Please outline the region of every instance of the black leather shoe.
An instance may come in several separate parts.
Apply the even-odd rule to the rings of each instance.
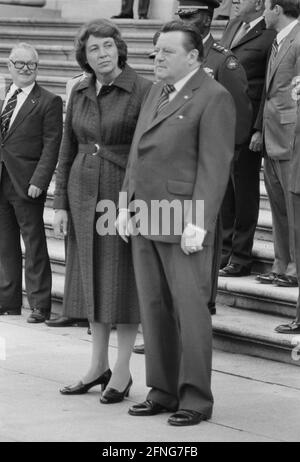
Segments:
[[[133,416],[151,416],[159,414],[164,412],[168,412],[168,410],[164,407],[158,403],[155,402],[151,400],[147,400],[143,402],[135,405],[133,405],[130,409],[129,407],[128,413]]]
[[[300,334],[300,324],[299,324],[294,321],[289,324],[280,325],[275,328],[275,332],[285,334]]]
[[[219,276],[222,277],[239,277],[246,276],[251,274],[251,272],[250,268],[245,267],[239,264],[234,263],[230,263],[222,269],[219,270]]]
[[[298,281],[296,277],[289,276],[283,275],[279,275],[281,276],[277,276],[276,280],[272,283],[275,284],[276,286],[285,287],[298,287]]]
[[[187,426],[199,424],[202,421],[208,420],[206,416],[198,412],[191,410],[187,410],[181,409],[183,410],[179,410],[175,413],[169,417],[168,422],[170,425],[177,426]]]
[[[4,314],[16,316],[14,315],[21,315],[21,307],[15,308],[8,308],[0,307],[0,315],[4,315]]]
[[[42,323],[49,319],[50,315],[50,313],[40,309],[32,309],[32,311],[28,318],[27,319],[27,323]]]
[[[261,283],[264,284],[272,284],[277,280],[278,274],[273,272],[269,272],[271,273],[262,274],[258,274],[256,277],[256,280]]]
[[[100,402],[104,404],[111,404],[120,402],[124,400],[124,398],[129,396],[130,389],[133,383],[132,378],[131,376],[130,379],[126,387],[123,392],[119,392],[119,391],[113,388],[107,388],[100,398]]]
[[[114,19],[133,19],[133,15],[124,14],[120,13],[119,15],[115,15],[110,18]]]
[[[81,381],[74,385],[67,386],[60,390],[60,393],[64,395],[79,395],[87,393],[92,387],[99,385],[101,385],[102,392],[103,391],[104,391],[110,379],[112,374],[110,369],[106,370],[103,374],[93,381],[86,384],[85,384]]]
[[[144,344],[139,344],[141,345],[135,345],[133,348],[133,352],[137,354],[145,354],[145,351]]]
[[[82,327],[88,327],[88,321],[86,320],[81,319],[71,318],[65,316],[61,316],[54,319],[46,320],[45,323],[48,327],[65,327],[72,326],[76,325]]]

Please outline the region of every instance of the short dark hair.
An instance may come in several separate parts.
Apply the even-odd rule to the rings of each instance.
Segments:
[[[188,52],[194,49],[198,50],[199,54],[199,59],[203,58],[203,45],[202,38],[197,28],[194,24],[187,24],[181,21],[174,20],[167,23],[162,26],[160,33],[177,32],[181,32],[185,35],[186,39],[184,45],[185,50]]]
[[[87,62],[86,51],[86,44],[90,36],[105,38],[113,38],[114,41],[118,50],[119,58],[118,66],[122,69],[124,68],[127,61],[127,46],[126,42],[122,39],[121,33],[118,27],[114,24],[108,20],[104,19],[98,19],[85,24],[81,27],[79,31],[75,40],[75,47],[76,59],[81,68],[85,71],[89,73],[94,73],[93,69],[89,65]]]
[[[271,8],[272,9],[277,5],[282,7],[284,15],[285,15],[289,17],[297,18],[300,14],[300,1],[298,0],[270,0]]]

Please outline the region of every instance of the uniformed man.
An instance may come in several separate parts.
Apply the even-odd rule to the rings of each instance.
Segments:
[[[235,102],[237,115],[235,144],[237,152],[240,145],[246,142],[250,134],[252,115],[252,108],[250,100],[247,93],[248,89],[248,83],[245,71],[232,52],[215,42],[213,37],[210,32],[210,29],[214,11],[220,4],[218,0],[179,0],[179,6],[176,14],[185,22],[192,22],[198,27],[199,31],[203,38],[204,52],[204,57],[202,63],[204,69],[230,92]],[[215,312],[215,301],[217,293],[217,288],[218,272],[220,264],[222,241],[222,233],[221,222],[217,228],[215,247],[215,254],[212,272],[212,293],[209,308],[213,315]]]

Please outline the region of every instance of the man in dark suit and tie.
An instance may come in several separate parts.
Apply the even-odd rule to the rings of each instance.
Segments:
[[[155,70],[158,83],[154,84],[142,107],[133,142],[123,188],[127,200],[120,202],[120,212],[117,222],[118,231],[125,241],[131,233],[134,264],[141,312],[145,346],[147,384],[151,389],[145,402],[132,406],[128,412],[134,416],[149,416],[168,411],[175,413],[168,418],[168,423],[175,426],[194,425],[211,417],[213,405],[211,385],[212,326],[208,305],[211,289],[211,271],[214,237],[217,216],[228,181],[234,146],[235,126],[235,108],[231,95],[200,67],[203,51],[202,40],[195,26],[174,21],[163,26],[156,47]],[[140,226],[141,235],[133,232],[127,207],[133,199],[147,207],[144,226]],[[160,203],[166,213],[160,221],[151,208]],[[168,229],[163,227],[165,218],[170,218]],[[174,214],[169,213],[168,206],[175,207]],[[197,216],[201,208],[204,213]]]
[[[222,207],[223,242],[222,249],[221,269],[219,275],[225,277],[242,276],[250,273],[252,265],[252,247],[259,213],[261,152],[253,152],[248,148],[253,131],[252,129],[247,140],[239,148],[235,157],[231,176]],[[231,49],[246,71],[248,82],[248,92],[252,105],[253,113],[251,126],[252,128],[257,116],[261,100],[266,71],[266,66],[268,54],[276,34],[275,30],[267,29],[263,15],[265,4],[264,0],[241,0],[237,17],[229,22],[220,43],[225,47]]]
[[[26,254],[25,261],[25,280],[28,300],[32,312],[27,321],[33,323],[42,322],[50,316],[51,304],[51,272],[44,228],[43,213],[47,189],[52,177],[57,161],[62,132],[62,102],[61,98],[45,90],[36,83],[38,56],[36,50],[29,44],[21,43],[14,47],[9,57],[8,66],[12,79],[12,83],[4,100],[1,101],[0,114],[1,136],[0,145],[0,313],[20,314],[22,302],[22,255],[20,243],[20,231],[24,242]]]

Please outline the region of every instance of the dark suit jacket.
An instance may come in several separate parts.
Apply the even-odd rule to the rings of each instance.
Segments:
[[[200,69],[187,83],[171,102],[153,119],[162,88],[162,83],[154,84],[149,93],[142,107],[134,137],[122,190],[128,194],[129,201],[133,198],[145,201],[150,210],[152,200],[165,200],[170,201],[177,200],[183,205],[184,200],[190,200],[195,211],[197,199],[204,201],[204,228],[209,231],[205,244],[213,244],[213,233],[217,217],[228,182],[230,167],[234,151],[235,109],[232,97],[222,86]],[[179,235],[146,235],[153,240],[177,243],[181,240]],[[190,208],[183,218],[185,223],[190,221]],[[121,208],[126,204],[120,204]]]
[[[253,106],[253,124],[256,119],[261,99],[266,73],[266,67],[269,50],[276,35],[276,31],[266,28],[265,20],[263,19],[243,37],[241,41],[235,46],[231,48],[231,44],[236,34],[242,23],[237,17],[229,22],[222,38],[221,43],[226,47],[232,49],[232,50],[245,70],[247,76],[249,88],[248,89],[248,94]]]
[[[27,194],[30,183],[46,192],[52,177],[57,162],[62,133],[62,99],[46,90],[36,83],[32,91],[25,101],[11,127],[3,140],[0,132],[0,161],[3,161],[10,176],[12,182],[18,195],[27,200],[31,200]],[[2,111],[3,99],[0,104],[0,112]]]

